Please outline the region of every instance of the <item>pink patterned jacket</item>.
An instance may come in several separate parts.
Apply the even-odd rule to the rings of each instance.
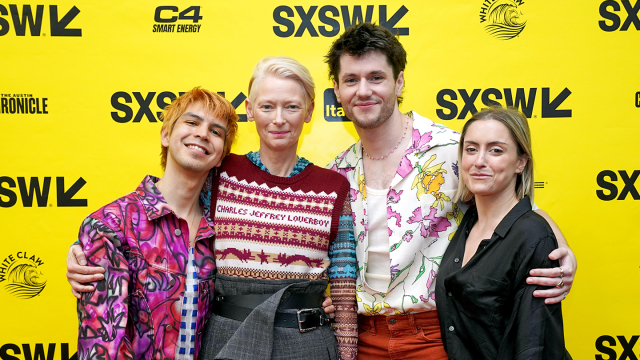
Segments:
[[[184,292],[189,243],[188,223],[174,214],[154,184],[160,179],[148,175],[135,191],[99,209],[84,220],[79,233],[79,240],[90,266],[102,266],[106,271],[104,280],[95,283],[95,292],[84,293],[78,304],[79,329],[78,344],[78,359],[174,359],[181,317],[181,306]],[[208,206],[204,206],[204,216],[199,225],[194,252],[198,271],[199,287],[197,329],[195,359],[198,355],[201,332],[210,313],[214,293],[215,261],[212,251],[214,234]],[[208,190],[209,182],[202,188]]]

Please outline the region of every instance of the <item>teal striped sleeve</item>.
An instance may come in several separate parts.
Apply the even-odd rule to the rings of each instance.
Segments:
[[[343,360],[355,360],[357,356],[357,339],[358,335],[357,324],[356,279],[357,264],[356,259],[356,248],[350,199],[347,195],[339,221],[339,227],[337,237],[331,244],[329,250],[330,265],[328,273],[330,282],[330,291],[333,304],[336,308],[336,316],[335,333],[338,341],[339,357]]]

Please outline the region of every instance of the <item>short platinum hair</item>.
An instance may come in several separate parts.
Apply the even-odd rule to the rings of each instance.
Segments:
[[[297,81],[302,86],[304,94],[304,108],[306,112],[311,104],[315,99],[315,87],[313,79],[308,69],[296,60],[288,57],[282,56],[274,57],[268,56],[261,59],[255,67],[249,83],[248,101],[253,105],[257,94],[257,89],[261,81],[265,78],[271,75],[286,79],[291,79]]]

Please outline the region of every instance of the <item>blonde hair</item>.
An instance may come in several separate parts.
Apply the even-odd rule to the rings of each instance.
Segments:
[[[464,148],[464,141],[466,133],[471,124],[479,120],[495,120],[504,124],[509,131],[517,146],[517,152],[518,156],[525,155],[528,160],[522,172],[517,175],[515,192],[518,200],[528,195],[533,203],[534,187],[533,162],[530,131],[527,119],[521,112],[513,108],[505,108],[498,106],[493,106],[477,113],[470,118],[464,125],[460,138],[458,154],[458,164],[462,164],[462,159]],[[461,176],[459,176],[459,184],[457,192],[454,198],[454,202],[461,200],[466,202],[472,199],[474,195],[466,186]]]
[[[226,133],[224,147],[223,158],[230,153],[231,147],[236,137],[238,116],[235,112],[235,108],[230,103],[230,102],[220,95],[199,87],[195,87],[190,91],[185,93],[176,99],[164,109],[160,117],[163,124],[161,132],[166,131],[166,135],[170,137],[177,121],[185,112],[188,106],[194,103],[201,103],[204,108],[207,112],[211,113],[213,117],[227,120]],[[165,171],[167,158],[168,148],[161,145],[161,167]]]
[[[255,67],[249,83],[248,96],[248,101],[253,105],[257,94],[257,89],[261,81],[268,76],[273,75],[285,79],[290,79],[298,82],[302,86],[304,95],[304,110],[307,111],[310,105],[315,99],[314,81],[308,69],[296,60],[285,56],[273,57],[268,56],[261,59]]]

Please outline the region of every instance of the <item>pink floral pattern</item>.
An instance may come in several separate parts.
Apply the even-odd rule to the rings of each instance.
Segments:
[[[457,147],[460,134],[413,112],[409,114],[413,119],[412,141],[405,151],[387,194],[387,213],[389,237],[391,283],[386,293],[380,293],[368,288],[360,275],[357,280],[357,289],[359,313],[371,315],[389,315],[421,312],[435,309],[435,282],[441,259],[449,243],[449,238],[456,230],[462,215],[452,201],[458,184],[457,169]],[[366,194],[361,190],[365,187],[362,163],[362,144],[358,142],[330,162],[328,167],[346,176],[350,183],[353,218],[358,239],[356,250],[359,273],[363,274],[367,268],[368,224]]]

